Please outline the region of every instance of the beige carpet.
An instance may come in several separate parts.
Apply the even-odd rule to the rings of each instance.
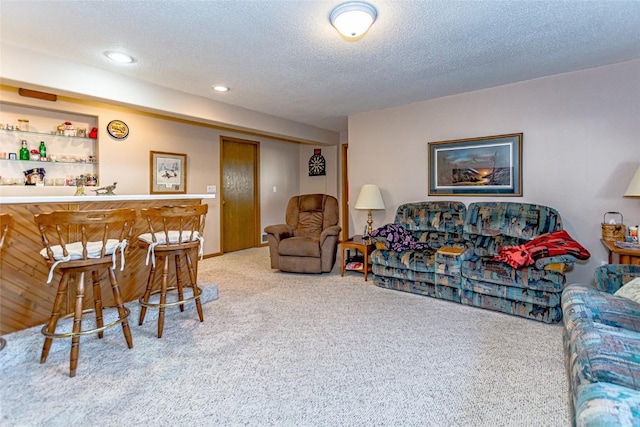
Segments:
[[[209,285],[204,306],[205,322],[198,322],[194,306],[167,316],[163,339],[155,338],[156,322],[148,320],[142,327],[131,325],[135,348],[128,350],[119,328],[109,330],[102,341],[92,337],[83,338],[77,377],[68,378],[68,340],[57,340],[45,365],[38,364],[42,340],[38,327],[5,336],[9,344],[0,354],[0,426],[120,426],[124,425],[203,426],[570,426],[560,327],[425,297],[379,288],[355,272],[341,278],[337,265],[332,273],[319,275],[284,274],[270,269],[267,248],[235,252],[200,262],[199,282],[218,284],[219,298]],[[137,304],[129,303],[133,315]]]

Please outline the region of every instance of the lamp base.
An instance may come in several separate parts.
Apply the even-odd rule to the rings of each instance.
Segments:
[[[373,230],[372,225],[373,223],[371,210],[369,210],[368,213],[367,224],[365,230],[365,235],[363,235],[363,239],[366,238],[370,238],[371,234]]]

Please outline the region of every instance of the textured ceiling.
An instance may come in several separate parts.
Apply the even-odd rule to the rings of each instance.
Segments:
[[[370,0],[378,11],[378,18],[368,33],[357,43],[343,40],[328,22],[329,13],[340,1],[10,1],[0,0],[0,42],[116,72],[166,87],[326,129],[346,131],[348,115],[561,73],[640,58],[640,1],[412,1]],[[105,50],[123,50],[135,56],[136,63],[125,66],[111,63],[102,55]],[[230,93],[214,93],[210,86],[220,83],[231,86]]]

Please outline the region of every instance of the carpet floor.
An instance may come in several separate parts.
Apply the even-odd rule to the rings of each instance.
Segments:
[[[119,327],[108,330],[101,341],[95,336],[82,337],[77,377],[68,377],[69,340],[55,340],[46,364],[38,364],[43,338],[38,327],[6,335],[7,346],[0,354],[0,425],[6,426],[120,426],[124,425],[197,426],[570,426],[570,415],[560,327],[440,300],[380,288],[353,271],[341,278],[338,264],[330,274],[310,275],[283,273],[269,269],[268,248],[257,248],[199,261],[199,280],[204,290],[204,323],[199,323],[193,302],[182,312],[174,310],[166,316],[163,339],[156,338],[156,319],[149,318],[142,327],[136,324],[137,303],[129,303],[134,349],[128,349]]]

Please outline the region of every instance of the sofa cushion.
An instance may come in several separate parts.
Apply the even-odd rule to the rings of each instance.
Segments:
[[[555,209],[542,205],[513,202],[476,202],[468,205],[464,226],[464,234],[491,236],[503,235],[523,239],[522,243],[542,234],[562,229],[562,222],[559,214]]]
[[[399,206],[396,212],[394,223],[399,224],[408,230],[413,231],[434,231],[458,234],[462,234],[462,229],[466,213],[466,207],[463,202],[449,201],[432,201],[430,202],[419,202],[407,203]]]
[[[278,251],[279,255],[284,256],[311,257],[315,257],[319,258],[321,256],[320,243],[319,238],[303,237],[293,237],[282,240],[278,246]]]
[[[408,251],[398,252],[391,250],[382,250],[378,249],[373,251],[370,257],[374,265],[376,264],[388,267],[413,270],[419,272],[431,273],[435,271],[434,262],[435,264],[435,251],[430,249],[415,251],[410,250]]]
[[[578,391],[580,386],[588,383],[605,382],[636,389],[640,386],[640,333],[587,321],[575,324],[572,334],[568,337],[570,356],[570,380],[572,384],[572,390]]]
[[[565,275],[557,271],[547,270],[541,270],[534,267],[530,267],[519,269],[515,269],[505,263],[484,257],[480,258],[476,257],[462,262],[462,276],[470,279],[509,286],[524,288],[535,290],[558,293],[562,291],[565,281]]]
[[[372,264],[372,270],[374,275],[400,279],[406,281],[434,283],[434,275],[433,270],[428,272],[422,272],[404,268],[399,268],[386,266],[378,264]]]
[[[560,306],[561,292],[548,292],[524,288],[496,284],[465,278],[462,282],[462,288],[478,294],[487,295],[507,300],[512,300],[526,302],[545,307],[556,307]]]
[[[554,323],[560,321],[562,317],[562,312],[560,307],[546,307],[526,302],[512,300],[476,293],[462,288],[461,293],[461,303],[477,307],[510,314],[547,323]]]
[[[562,305],[564,316],[564,324],[570,336],[577,322],[590,321],[614,327],[623,328],[640,333],[640,305],[626,298],[618,297],[608,293],[599,291],[589,286],[577,284],[571,284],[566,287],[562,295]]]
[[[612,384],[604,383],[593,383],[582,386],[578,392],[575,407],[575,423],[576,427],[594,426],[630,426],[637,425],[640,415],[640,391],[627,388]]]

